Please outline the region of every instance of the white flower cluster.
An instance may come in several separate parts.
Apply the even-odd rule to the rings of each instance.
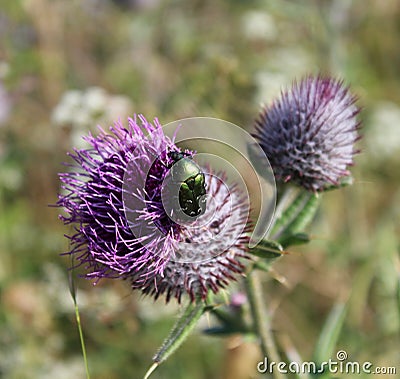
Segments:
[[[275,40],[278,36],[278,31],[277,26],[273,17],[268,13],[264,11],[260,11],[252,10],[254,11],[249,11],[244,14],[242,20],[242,26],[245,36],[251,40],[264,40],[271,41]]]
[[[105,127],[109,126],[113,121],[119,118],[125,119],[132,114],[133,109],[133,105],[131,101],[128,97],[120,95],[110,95],[105,89],[98,87],[90,87],[84,90],[69,90],[64,93],[60,101],[53,110],[51,118],[54,125],[70,129],[71,146],[82,146],[84,143],[81,136],[86,134],[97,125]]]
[[[375,106],[372,112],[366,134],[366,144],[369,152],[374,155],[374,158],[381,162],[388,159],[397,159],[400,152],[400,108],[397,104],[387,101],[382,101]]]

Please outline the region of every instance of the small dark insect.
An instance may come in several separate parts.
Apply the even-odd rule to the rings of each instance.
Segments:
[[[169,152],[168,156],[173,162],[171,165],[172,169],[171,176],[173,182],[180,184],[179,191],[179,204],[183,212],[190,217],[198,216],[206,211],[206,201],[205,197],[206,193],[205,176],[199,167],[188,154],[179,152]],[[179,161],[178,165],[174,164]]]

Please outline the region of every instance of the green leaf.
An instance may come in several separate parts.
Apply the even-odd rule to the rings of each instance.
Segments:
[[[148,379],[154,370],[164,361],[180,347],[180,346],[187,338],[196,325],[198,321],[205,311],[206,307],[205,303],[201,301],[198,301],[194,303],[190,303],[176,322],[171,331],[169,336],[165,340],[160,348],[153,358],[154,363],[146,373],[144,379]]]
[[[256,269],[261,270],[259,271],[269,272],[271,268],[271,265],[272,261],[267,263],[267,262],[259,260],[260,261],[256,261],[253,265],[253,268]]]
[[[248,326],[244,323],[243,318],[239,314],[227,311],[227,309],[222,308],[215,308],[210,311],[218,320],[222,325],[217,327],[208,328],[203,332],[210,335],[224,335],[235,334],[239,333],[246,334],[250,333],[251,331]]]
[[[310,239],[309,235],[306,233],[294,233],[296,234],[284,235],[283,235],[279,240],[283,248],[286,248],[290,246],[304,244],[309,243]]]
[[[280,216],[278,216],[273,225],[270,235],[274,237],[281,232],[284,227],[292,221],[301,210],[303,205],[309,196],[309,193],[304,191],[300,191],[290,205],[286,207]]]
[[[249,249],[249,253],[259,257],[262,258],[270,259],[274,259],[284,254],[286,254],[285,253],[282,246],[277,242],[270,240],[262,240],[256,247]]]
[[[318,194],[314,194],[308,193],[300,207],[298,214],[296,216],[285,229],[284,234],[292,234],[296,233],[301,232],[310,224],[314,217],[319,205],[320,197]]]
[[[217,308],[213,308],[210,312],[223,324],[231,324],[233,321],[232,316],[230,313],[223,309]]]
[[[334,350],[338,340],[341,331],[343,326],[347,309],[345,304],[339,303],[334,306],[329,315],[324,325],[316,345],[314,353],[313,361],[317,363],[328,361],[330,358],[335,359],[336,355]]]
[[[301,242],[306,244],[306,235],[302,232],[312,221],[318,208],[320,197],[318,194],[306,193],[298,196],[289,208],[290,208],[290,216],[293,218],[289,221],[283,226],[276,237],[279,243],[281,243],[284,247]],[[291,208],[294,203],[296,210]]]
[[[218,336],[228,336],[234,334],[244,334],[248,335],[252,333],[251,332],[248,328],[229,326],[218,326],[216,327],[208,328],[203,331],[207,335],[220,337]]]

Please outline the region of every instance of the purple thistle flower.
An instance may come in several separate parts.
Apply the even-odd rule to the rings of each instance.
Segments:
[[[350,175],[347,167],[353,164],[353,157],[356,152],[353,145],[359,138],[357,131],[359,127],[356,117],[360,110],[355,104],[357,98],[350,93],[348,88],[344,86],[342,81],[319,76],[315,77],[309,76],[298,83],[294,83],[291,90],[282,93],[281,97],[269,107],[264,108],[256,121],[256,131],[255,136],[269,159],[277,180],[285,182],[291,181],[311,191],[321,191],[330,186],[338,186],[342,178]]]
[[[84,139],[93,147],[76,151],[71,155],[75,162],[70,172],[59,174],[64,193],[60,195],[57,205],[64,208],[66,215],[59,216],[65,224],[73,224],[75,232],[70,237],[71,249],[68,253],[87,268],[86,277],[95,279],[108,278],[121,278],[129,280],[133,288],[152,295],[156,298],[165,292],[167,301],[174,296],[180,301],[182,295],[188,293],[192,301],[199,297],[204,299],[209,291],[217,292],[244,270],[243,258],[247,258],[246,252],[248,243],[248,209],[241,193],[235,186],[229,189],[222,184],[221,180],[210,172],[205,174],[207,186],[207,207],[205,212],[190,222],[179,222],[165,211],[163,201],[165,180],[168,176],[173,163],[170,153],[180,151],[171,139],[165,136],[157,118],[152,125],[143,116],[139,116],[140,126],[136,118],[130,119],[127,129],[119,122],[110,128],[111,134],[103,131],[96,137],[90,135]],[[185,156],[192,156],[193,152],[185,151]]]

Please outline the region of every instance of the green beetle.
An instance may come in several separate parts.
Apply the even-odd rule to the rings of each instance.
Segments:
[[[168,153],[168,157],[172,160],[171,168],[172,166],[171,176],[174,183],[180,184],[179,191],[179,204],[183,212],[190,217],[194,217],[204,213],[206,209],[206,198],[205,200],[206,191],[205,176],[199,167],[188,154],[174,151]],[[179,160],[179,164],[175,165],[178,162]]]

